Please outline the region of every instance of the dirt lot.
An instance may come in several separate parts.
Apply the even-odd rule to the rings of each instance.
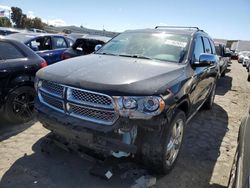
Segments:
[[[232,164],[237,142],[237,137],[240,121],[246,110],[250,101],[250,83],[246,82],[247,76],[247,72],[241,65],[234,61],[229,68],[227,75],[219,80],[216,95],[214,108],[210,111],[200,111],[189,124],[186,129],[184,144],[179,160],[175,168],[169,175],[162,177],[157,177],[157,182],[154,187],[182,188],[221,187],[226,187],[228,180]],[[142,168],[137,166],[132,168],[140,168],[135,172],[130,167],[114,171],[114,176],[108,181],[89,175],[88,169],[94,164],[79,157],[79,155],[67,152],[53,145],[44,143],[44,138],[49,132],[42,127],[40,123],[35,121],[22,125],[9,125],[2,121],[0,124],[0,187],[95,187],[130,187],[134,181],[135,178],[146,172]],[[122,164],[127,164],[126,161],[117,161],[112,165]],[[41,145],[47,149],[49,153],[41,152]]]

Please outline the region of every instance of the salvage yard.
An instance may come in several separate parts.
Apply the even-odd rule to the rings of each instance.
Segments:
[[[228,68],[228,73],[218,81],[215,102],[213,110],[200,112],[191,120],[186,129],[182,151],[176,166],[171,173],[165,176],[157,176],[156,184],[152,187],[184,188],[191,187],[195,188],[204,187],[226,187],[227,185],[236,149],[238,132],[241,119],[246,111],[250,101],[250,86],[247,80],[247,72],[243,66],[234,60]],[[131,187],[140,176],[148,174],[148,172],[141,167],[136,165],[130,161],[116,160],[109,164],[114,168],[114,176],[109,180],[104,180],[89,174],[89,170],[94,164],[74,153],[67,152],[59,148],[52,144],[46,142],[45,138],[49,131],[43,128],[42,125],[34,120],[34,121],[21,125],[10,125],[0,120],[0,187],[6,188],[11,187],[71,187]],[[42,153],[41,147],[47,151]]]

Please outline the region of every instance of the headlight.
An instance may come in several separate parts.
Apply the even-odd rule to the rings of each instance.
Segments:
[[[164,111],[165,107],[165,103],[163,99],[159,96],[123,96],[125,97],[118,96],[114,96],[115,101],[116,105],[116,109],[119,113],[120,115],[124,117],[128,117],[132,119],[149,119],[153,117],[154,116],[158,115]]]
[[[40,80],[36,77],[34,83],[34,87],[37,92],[38,92],[38,90],[41,86],[42,85],[42,81]]]
[[[123,106],[127,109],[135,109],[137,106],[137,102],[134,98],[130,97],[124,97],[123,100]]]
[[[155,111],[159,108],[160,102],[157,97],[147,97],[144,99],[144,103],[143,103],[145,110],[151,112]]]

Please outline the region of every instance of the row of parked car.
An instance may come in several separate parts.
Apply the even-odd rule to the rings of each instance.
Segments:
[[[159,26],[154,29],[148,29],[129,31],[122,33],[110,40],[101,38],[79,39],[75,41],[67,36],[48,34],[13,34],[0,40],[0,103],[3,107],[6,117],[11,121],[22,122],[31,119],[34,108],[39,121],[56,135],[56,140],[68,144],[73,143],[83,150],[89,149],[106,157],[111,156],[118,158],[132,156],[136,156],[148,168],[158,173],[166,174],[173,168],[176,163],[182,144],[185,126],[197,112],[200,108],[211,109],[213,105],[217,81],[220,77],[225,75],[227,66],[230,61],[230,55],[222,44],[215,44],[208,34],[196,27],[166,27]]]
[[[243,52],[239,52],[238,55],[238,62],[242,64],[244,68],[245,66],[248,72],[248,81],[250,81],[250,51],[241,51]]]
[[[65,59],[91,53],[95,50],[95,46],[98,44],[102,45],[111,39],[107,37],[86,35],[83,37],[76,39],[62,35],[36,32],[20,32],[20,30],[12,29],[2,29],[4,37],[0,37],[0,109],[4,112],[6,119],[12,122],[19,123],[29,121],[33,116],[35,92],[34,87],[34,82],[35,74],[39,69]]]

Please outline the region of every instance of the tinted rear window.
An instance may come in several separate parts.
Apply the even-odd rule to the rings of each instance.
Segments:
[[[3,59],[11,59],[24,58],[24,55],[13,45],[9,43],[5,42],[0,42],[0,57]]]

